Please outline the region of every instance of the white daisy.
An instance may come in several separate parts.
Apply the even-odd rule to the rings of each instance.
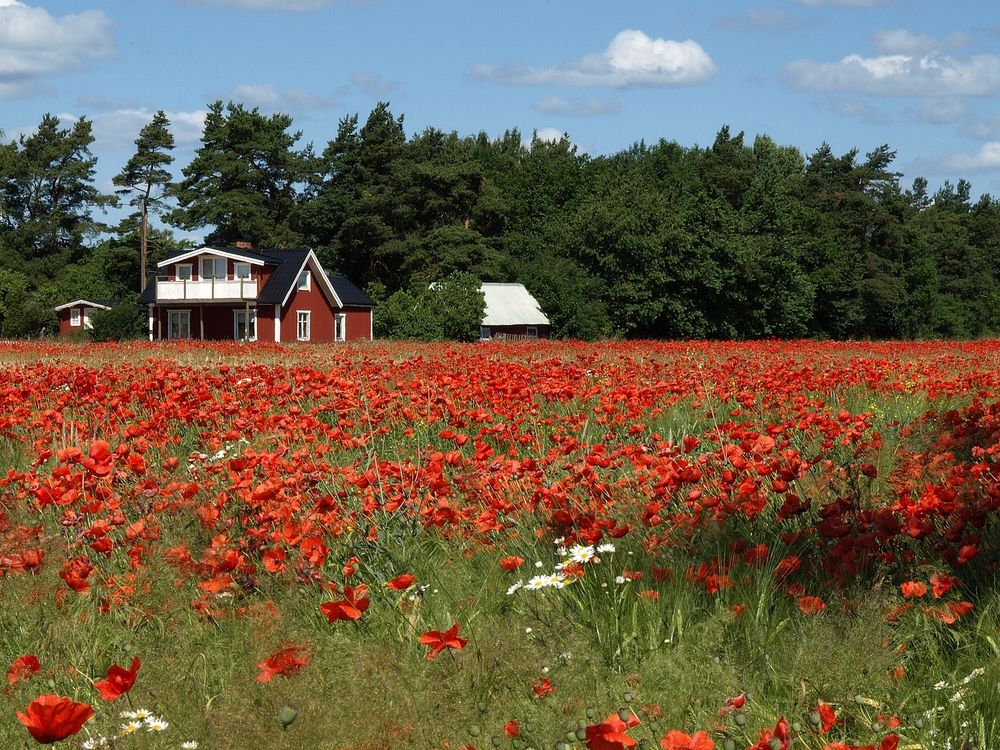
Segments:
[[[181,745],[182,750],[197,750],[199,746],[198,742],[194,740],[190,740],[183,743]]]
[[[593,546],[574,545],[570,550],[570,557],[573,562],[580,563],[587,563],[594,559],[595,555],[595,550]]]
[[[146,723],[147,731],[152,732],[160,732],[166,730],[170,724],[160,717],[151,717],[146,719]]]
[[[520,580],[510,586],[507,590],[507,595],[510,596],[515,593],[525,585],[523,581]]]
[[[614,553],[616,550],[615,545],[610,543],[605,543],[600,545],[596,548],[597,554]]]
[[[121,725],[120,730],[120,734],[126,735],[134,733],[143,727],[143,722],[136,720],[131,720]]]
[[[550,587],[562,589],[566,584],[566,578],[560,574],[552,574],[546,577],[546,585]]]
[[[534,576],[528,580],[524,587],[530,590],[539,590],[545,588],[548,584],[548,580],[546,576]]]

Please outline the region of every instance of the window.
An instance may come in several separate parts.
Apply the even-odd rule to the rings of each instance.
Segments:
[[[234,340],[241,341],[252,341],[256,340],[256,308],[251,308],[248,315],[247,310],[234,310]]]
[[[227,262],[225,258],[202,258],[200,268],[201,272],[200,275],[202,280],[213,279],[225,280],[227,276]]]
[[[310,290],[310,273],[308,270],[304,270],[298,277],[296,286],[297,290],[301,290],[306,291]]]
[[[480,337],[483,341],[491,338],[491,330],[489,326],[482,326],[481,329]]]
[[[234,274],[236,279],[245,279],[249,280],[251,277],[251,263],[246,263],[238,262],[234,264]]]
[[[342,313],[335,315],[335,341],[345,341],[346,315]]]
[[[168,339],[191,339],[190,310],[168,310]]]
[[[74,327],[79,327],[81,324],[81,312],[79,308],[72,308],[70,311],[70,325]]]
[[[310,341],[310,325],[311,311],[299,311],[297,314],[297,339],[301,341]]]
[[[181,281],[190,281],[192,278],[192,264],[177,264],[176,271],[176,280]]]
[[[526,329],[526,334],[528,338],[534,339],[538,339],[538,331],[536,326],[527,326]]]

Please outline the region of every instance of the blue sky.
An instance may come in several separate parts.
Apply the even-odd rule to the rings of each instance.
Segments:
[[[293,115],[304,139],[322,149],[346,114],[359,113],[362,120],[379,100],[388,100],[411,134],[429,126],[465,134],[485,131],[494,137],[512,127],[547,138],[565,132],[579,148],[593,155],[616,152],[638,141],[674,140],[684,145],[710,144],[722,124],[751,138],[760,132],[810,153],[827,140],[838,154],[856,146],[862,154],[886,142],[894,147],[905,184],[924,174],[935,188],[945,179],[970,178],[974,193],[1000,194],[1000,7],[992,0],[783,0],[692,2],[665,0],[508,0],[502,3],[455,0],[0,0],[0,126],[8,139],[31,130],[47,111],[70,120],[83,115],[94,121],[100,185],[105,189],[130,154],[138,130],[160,108],[172,120],[180,166],[196,148],[206,103],[220,98]]]

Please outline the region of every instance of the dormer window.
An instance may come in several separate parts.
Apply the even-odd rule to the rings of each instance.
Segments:
[[[298,277],[296,288],[301,291],[309,291],[311,287],[311,275],[309,270],[304,270]]]
[[[202,258],[200,268],[201,276],[202,280],[211,279],[223,280],[227,278],[227,262],[225,258]]]
[[[234,273],[236,279],[245,279],[249,280],[251,277],[251,263],[236,262],[234,265]]]

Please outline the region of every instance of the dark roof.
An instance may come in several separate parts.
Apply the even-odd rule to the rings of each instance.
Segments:
[[[332,276],[328,274],[328,277],[337,295],[345,307],[357,306],[358,307],[374,307],[374,303],[369,296],[344,276]]]
[[[298,273],[310,251],[310,248],[295,248],[295,249],[263,251],[261,254],[266,262],[278,264],[276,268],[270,275],[266,284],[258,296],[258,304],[282,304],[298,277]]]
[[[147,285],[138,298],[138,304],[153,304],[156,300],[156,280],[155,275],[148,281]]]

